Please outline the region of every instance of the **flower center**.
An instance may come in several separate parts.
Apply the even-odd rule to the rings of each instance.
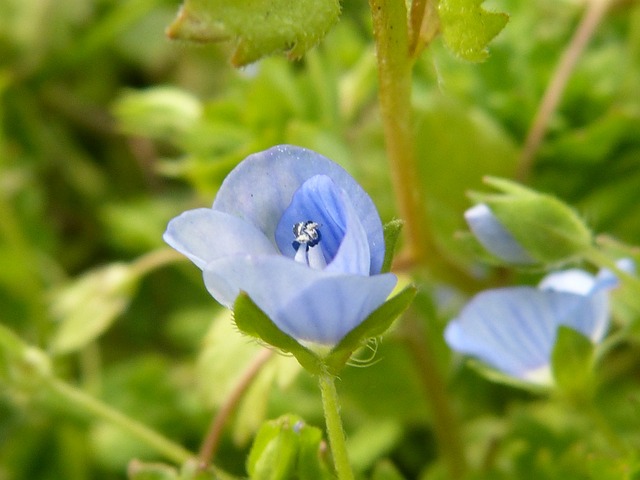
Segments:
[[[307,221],[305,222],[299,222],[293,225],[293,233],[295,237],[295,240],[292,245],[297,250],[301,244],[307,244],[308,247],[314,247],[321,241],[321,235],[319,230],[320,224],[312,221]]]
[[[319,230],[320,224],[309,220],[308,221],[295,223],[292,230],[296,239],[291,243],[296,252],[294,258],[297,261],[315,269],[322,269],[326,267],[326,261],[320,242],[322,237]]]

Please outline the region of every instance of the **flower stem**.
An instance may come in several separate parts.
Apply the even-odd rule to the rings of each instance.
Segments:
[[[230,395],[212,420],[206,436],[199,453],[199,464],[201,468],[206,468],[211,462],[216,452],[224,426],[229,416],[232,414],[242,397],[267,361],[273,356],[274,351],[265,348],[257,355],[238,381]]]
[[[405,228],[412,257],[418,261],[425,260],[426,252],[434,251],[432,236],[429,231],[428,214],[419,180],[418,165],[415,149],[413,120],[411,100],[411,76],[413,64],[409,50],[409,38],[406,6],[404,0],[369,0],[373,21],[373,30],[376,46],[378,64],[379,96],[387,153],[390,162],[391,176],[400,215],[406,222]]]
[[[328,436],[338,480],[353,480],[354,478],[349,461],[346,446],[345,436],[339,410],[339,402],[334,377],[326,373],[319,376],[319,384],[322,396],[322,400]]]
[[[120,427],[132,436],[150,446],[165,457],[178,464],[182,464],[194,457],[192,453],[181,446],[169,440],[140,422],[130,418],[97,399],[74,387],[54,377],[45,377],[43,380],[46,387],[64,400],[66,404],[79,411],[86,412]]]
[[[589,0],[584,15],[574,34],[564,52],[556,68],[544,94],[526,138],[524,147],[518,163],[516,177],[519,181],[524,181],[529,174],[533,164],[534,158],[542,141],[550,119],[553,113],[557,108],[568,81],[576,65],[586,46],[593,35],[613,0]]]

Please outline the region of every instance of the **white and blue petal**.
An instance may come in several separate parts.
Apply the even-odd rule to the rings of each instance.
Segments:
[[[320,154],[300,147],[281,145],[265,151],[250,155],[229,174],[221,186],[213,205],[214,209],[242,218],[253,224],[275,243],[276,228],[282,216],[289,206],[295,193],[307,180],[317,175],[326,175],[347,195],[366,233],[370,251],[370,274],[379,273],[384,257],[384,240],[381,222],[372,200],[360,186],[343,168]]]
[[[470,229],[476,238],[485,249],[498,258],[511,263],[527,265],[535,263],[535,261],[523,248],[492,212],[488,206],[484,204],[478,204],[466,211],[464,215],[466,221]]]
[[[385,301],[397,282],[394,274],[386,274],[373,276],[339,275],[320,270],[314,270],[283,256],[243,256],[239,255],[220,259],[209,264],[204,271],[204,280],[208,290],[219,302],[231,308],[238,293],[244,290],[282,331],[299,340],[329,345],[334,345]]]
[[[162,238],[172,247],[186,256],[201,269],[213,260],[230,255],[243,254],[265,255],[277,254],[276,248],[261,231],[251,224],[237,217],[207,208],[200,208],[184,212],[170,221]]]

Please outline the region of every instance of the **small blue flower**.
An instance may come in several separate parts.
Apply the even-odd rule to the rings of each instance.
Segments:
[[[505,229],[503,225],[486,204],[478,204],[464,212],[464,216],[471,231],[484,248],[493,255],[509,263],[525,265],[537,263],[524,249],[517,241],[509,231]]]
[[[248,157],[231,172],[222,184],[212,207],[187,211],[170,221],[164,236],[166,242],[194,262],[203,272],[205,285],[213,297],[230,309],[240,291],[246,292],[283,332],[299,340],[333,346],[386,300],[397,280],[394,274],[380,274],[385,248],[381,221],[372,200],[353,178],[338,165],[319,154],[300,147],[281,145]]]
[[[595,344],[599,343],[605,335],[609,324],[609,307],[608,290],[617,285],[617,278],[607,270],[603,270],[596,277],[577,268],[549,275],[543,279],[537,288],[525,286],[489,290],[476,295],[463,309],[458,317],[449,324],[445,331],[445,339],[451,348],[461,353],[475,357],[507,375],[528,382],[544,385],[552,384],[550,359],[559,326],[570,327],[588,338]],[[627,262],[623,267],[631,267]]]

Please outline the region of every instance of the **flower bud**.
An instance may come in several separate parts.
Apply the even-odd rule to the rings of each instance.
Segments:
[[[592,245],[592,234],[577,214],[566,204],[554,197],[536,192],[510,181],[496,178],[487,178],[484,182],[503,192],[502,194],[472,194],[472,198],[479,204],[466,211],[465,218],[472,232],[485,249],[505,262],[526,265],[542,264],[563,262],[579,255]]]

